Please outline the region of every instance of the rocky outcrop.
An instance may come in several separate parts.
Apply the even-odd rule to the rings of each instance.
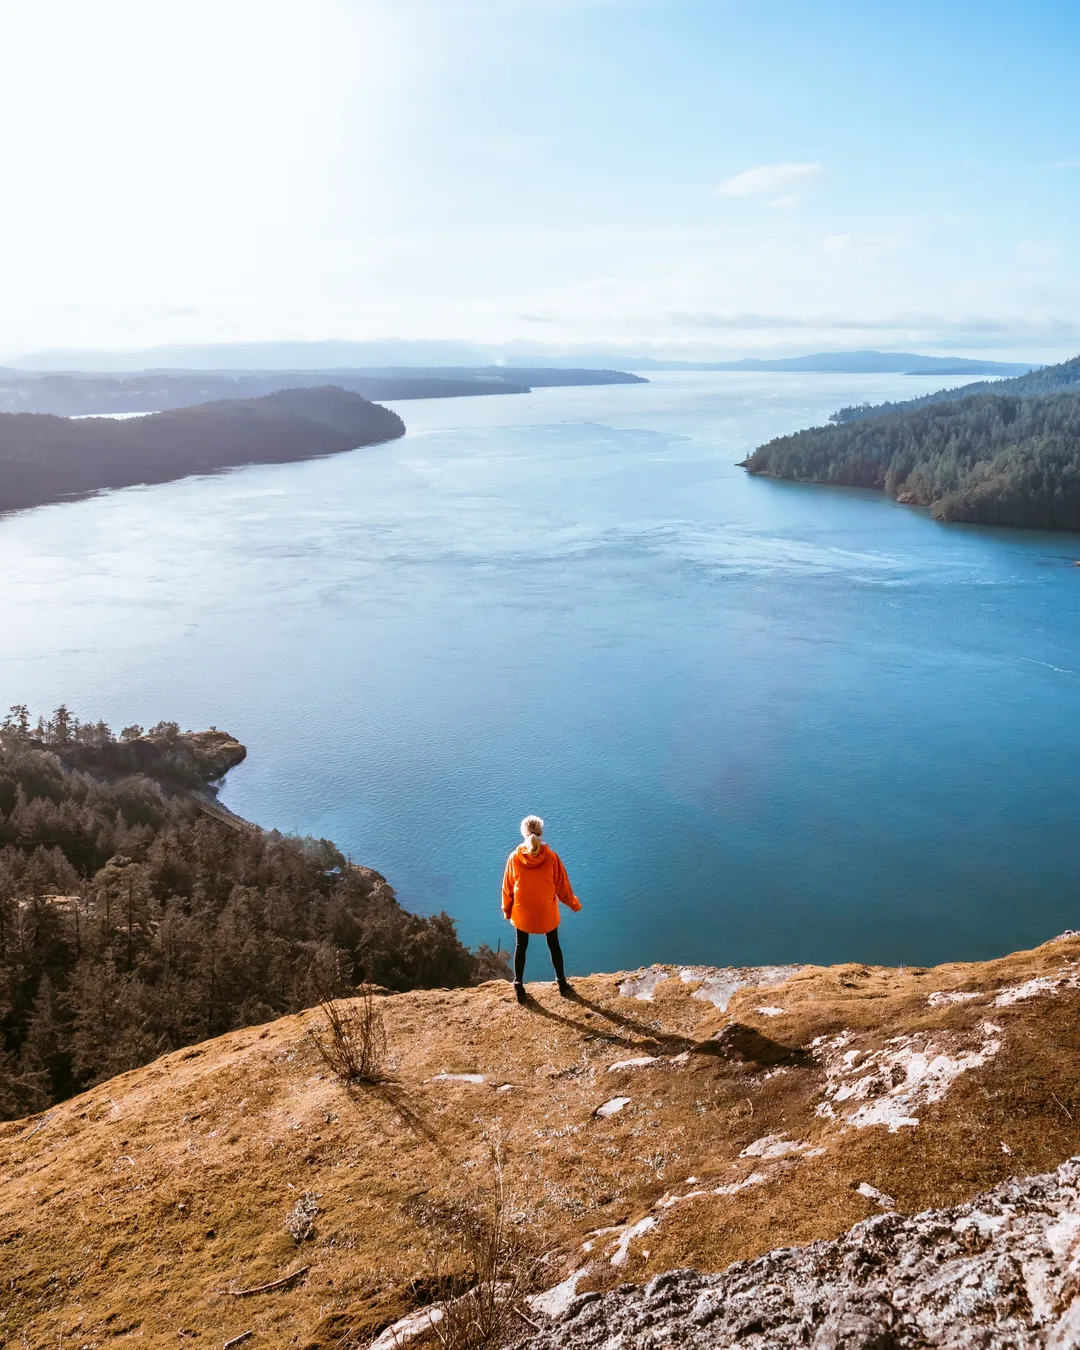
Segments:
[[[208,731],[182,733],[181,744],[191,759],[194,769],[204,781],[210,782],[219,780],[246,758],[246,747],[228,733],[213,729]]]
[[[656,1276],[644,1286],[624,1285],[607,1294],[585,1293],[573,1298],[542,1332],[519,1342],[520,1350],[655,1350],[661,1347],[756,1350],[911,1350],[935,1347],[969,1350],[1063,1350],[1080,1345],[1080,1158],[1072,1158],[1052,1173],[1004,1183],[967,1204],[913,1215],[885,1214],[863,1221],[837,1240],[773,1251],[751,1262],[739,1262],[717,1276],[679,1269]]]
[[[137,727],[129,728],[123,737],[74,738],[64,743],[31,741],[32,747],[53,752],[66,767],[109,779],[136,774],[148,775],[166,788],[200,789],[219,780],[246,758],[246,747],[228,733],[214,728],[199,732],[182,732],[176,723],[161,723],[146,732]]]

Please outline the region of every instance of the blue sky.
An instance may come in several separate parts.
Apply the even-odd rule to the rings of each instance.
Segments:
[[[159,342],[286,338],[436,337],[565,350],[618,346],[700,357],[870,346],[1054,359],[1080,351],[1080,97],[1080,4],[803,0],[186,0],[8,1],[0,6],[0,40],[9,62],[0,90],[0,117],[19,134],[5,150],[0,218],[0,357],[52,345],[131,347]]]

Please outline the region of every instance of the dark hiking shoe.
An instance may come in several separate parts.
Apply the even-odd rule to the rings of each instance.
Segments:
[[[523,984],[519,982],[515,981],[513,987],[516,999],[519,1004],[525,1004],[527,1001],[527,995]]]
[[[559,993],[565,998],[576,998],[576,992],[568,980],[563,979],[558,982]]]

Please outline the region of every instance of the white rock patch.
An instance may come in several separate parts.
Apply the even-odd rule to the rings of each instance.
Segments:
[[[768,1178],[767,1173],[755,1171],[741,1181],[722,1185],[716,1188],[704,1189],[696,1189],[681,1195],[669,1195],[657,1202],[655,1208],[664,1209],[695,1199],[736,1194],[742,1190],[764,1183]]]
[[[649,1067],[661,1063],[661,1057],[655,1056],[644,1056],[615,1062],[608,1067],[608,1072],[612,1072]]]
[[[768,1180],[768,1174],[755,1171],[741,1181],[722,1185],[716,1188],[712,1193],[719,1196],[723,1196],[735,1194],[745,1189],[762,1184]]]
[[[613,1116],[622,1110],[633,1099],[624,1096],[610,1099],[597,1108],[594,1114],[599,1117],[606,1118]]]
[[[978,991],[959,991],[947,992],[935,991],[928,995],[927,1000],[928,1005],[934,1008],[939,1008],[955,1004],[961,1004],[984,996]]]
[[[416,1338],[442,1320],[445,1315],[442,1309],[437,1307],[428,1307],[414,1311],[387,1328],[371,1344],[368,1350],[394,1350],[401,1345]]]
[[[1080,987],[1075,967],[1065,970],[1059,978],[1045,976],[1033,978],[1019,985],[1002,990],[993,1001],[994,1007],[1006,1007],[1036,997],[1055,994],[1065,988],[1074,989]]]
[[[662,1198],[655,1206],[659,1209],[665,1210],[677,1204],[699,1198],[710,1197],[714,1192],[709,1189],[696,1189],[681,1195],[669,1195]]]
[[[586,1239],[581,1246],[581,1250],[586,1253],[591,1253],[596,1246],[599,1239],[608,1235],[622,1232],[625,1225],[616,1225],[601,1228],[593,1231],[588,1234]]]
[[[657,1226],[657,1219],[651,1215],[645,1217],[626,1229],[621,1236],[610,1259],[611,1266],[618,1267],[625,1265],[628,1259],[630,1243]]]
[[[578,1283],[594,1268],[591,1263],[574,1272],[561,1282],[550,1289],[531,1297],[527,1301],[531,1309],[551,1318],[557,1318],[563,1315],[576,1296]]]
[[[980,1043],[972,1044],[972,1033],[920,1033],[892,1038],[880,1049],[867,1053],[848,1048],[853,1034],[845,1032],[831,1040],[820,1038],[812,1044],[825,1059],[827,1081],[824,1100],[817,1107],[817,1114],[859,1128],[883,1123],[892,1132],[919,1124],[916,1109],[943,1099],[957,1076],[985,1065],[1001,1050],[1001,1028],[990,1022],[982,1023]],[[849,1103],[848,1110],[837,1109]]]
[[[776,1017],[786,1015],[786,1010],[782,1008],[773,1006],[761,1006],[754,1010],[761,1015],[772,1017]]]
[[[700,987],[691,994],[695,1000],[711,1002],[719,1011],[726,1011],[732,996],[741,989],[780,984],[799,971],[802,966],[767,966],[751,968],[684,967],[679,970],[679,979],[685,983],[700,982]]]
[[[886,1210],[894,1209],[896,1205],[895,1199],[866,1182],[862,1182],[855,1188],[857,1192]]]
[[[642,970],[624,980],[619,987],[620,997],[645,1001],[653,1001],[654,993],[659,984],[672,977],[670,969],[658,965]]]
[[[444,1072],[433,1077],[430,1081],[439,1083],[446,1082],[463,1082],[478,1085],[483,1084],[486,1080],[486,1076],[481,1074],[453,1074]]]
[[[806,1152],[811,1147],[809,1143],[789,1140],[783,1134],[771,1134],[754,1141],[740,1152],[739,1157],[756,1157],[764,1160],[782,1157],[790,1154]]]

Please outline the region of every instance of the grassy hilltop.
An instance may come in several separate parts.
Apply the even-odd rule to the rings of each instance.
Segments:
[[[711,1272],[775,1248],[837,1236],[863,1218],[964,1201],[1003,1178],[1051,1168],[1079,1151],[1080,940],[1071,938],[991,963],[899,971],[853,965],[786,971],[658,970],[577,980],[582,1001],[568,1004],[548,985],[532,985],[533,1006],[518,1007],[505,980],[474,988],[378,996],[390,1053],[383,1083],[348,1087],[330,1074],[308,1033],[325,1031],[321,1012],[303,1012],[184,1049],[106,1082],[40,1116],[0,1126],[0,1252],[5,1253],[5,1299],[0,1302],[0,1343],[100,1345],[127,1336],[146,1346],[217,1345],[250,1329],[255,1346],[360,1349],[400,1318],[438,1298],[456,1271],[468,1279],[473,1256],[462,1249],[463,1225],[496,1186],[492,1149],[501,1151],[505,1222],[512,1239],[546,1255],[533,1270],[535,1286],[548,1289],[575,1271],[578,1294],[688,1266]]]

